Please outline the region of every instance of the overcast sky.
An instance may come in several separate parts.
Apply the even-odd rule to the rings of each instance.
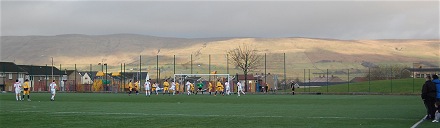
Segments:
[[[411,1],[404,2],[400,1],[316,1],[312,2],[290,1],[273,2],[267,1],[242,1],[238,2],[228,1],[213,2],[187,1],[169,1],[165,2],[141,1],[51,1],[1,1],[1,36],[8,36],[77,34],[100,35],[109,34],[128,33],[169,37],[197,38],[218,37],[300,37],[346,39],[439,39],[439,0],[421,2]]]

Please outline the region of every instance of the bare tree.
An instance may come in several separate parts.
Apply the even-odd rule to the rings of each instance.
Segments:
[[[229,63],[231,63],[242,70],[245,76],[245,81],[247,81],[247,74],[251,71],[255,69],[262,64],[260,62],[262,59],[262,55],[259,55],[257,50],[253,48],[250,46],[243,44],[244,45],[237,47],[239,48],[232,49],[227,52],[229,56],[232,61]],[[245,87],[247,84],[247,82],[245,82]]]

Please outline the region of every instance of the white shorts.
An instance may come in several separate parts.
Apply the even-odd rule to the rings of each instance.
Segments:
[[[242,89],[238,89],[237,91],[240,92],[238,91],[242,91]]]
[[[21,92],[21,89],[15,89],[15,93],[18,94],[22,93]]]
[[[169,89],[175,91],[175,87],[172,87]]]
[[[51,89],[51,94],[56,94],[56,90],[55,89]]]
[[[148,91],[150,90],[150,87],[146,86],[148,87],[145,87],[145,90]]]

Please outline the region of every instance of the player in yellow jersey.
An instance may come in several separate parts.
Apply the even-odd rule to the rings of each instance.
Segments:
[[[30,90],[29,81],[30,80],[26,79],[23,86],[24,92],[22,96],[22,100],[26,99],[24,98],[27,93],[27,95],[28,101],[32,101],[30,99]]]
[[[135,81],[135,84],[134,88],[136,92],[136,95],[140,94],[139,93],[138,89],[139,91],[139,81],[137,81],[136,83]]]
[[[212,85],[210,81],[209,84],[208,89],[209,95],[211,95],[213,86]]]
[[[267,94],[268,92],[269,90],[270,92],[270,87],[268,83],[266,83],[265,90]]]
[[[223,90],[223,86],[220,81],[219,79],[217,83],[217,88],[215,94],[216,97],[217,92],[221,92],[219,93],[222,94],[224,97]]]
[[[169,85],[170,87],[168,80],[165,80],[165,82],[163,84],[164,89],[163,94],[163,96],[166,92],[167,93],[170,95],[169,90]]]
[[[179,94],[180,92],[179,88],[180,90],[179,82],[174,83],[176,84],[176,94]]]
[[[192,83],[190,83],[190,87],[191,93],[195,94],[194,93],[194,84]]]
[[[133,87],[132,80],[129,80],[129,86],[128,84],[129,88],[129,94],[128,95],[130,96],[132,92]]]

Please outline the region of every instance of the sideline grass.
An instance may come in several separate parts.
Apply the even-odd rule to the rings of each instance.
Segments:
[[[16,101],[13,93],[0,94],[0,122],[2,126],[11,127],[153,127],[157,126],[162,127],[339,127],[381,127],[385,128],[396,127],[410,127],[424,115],[424,107],[418,96],[389,96],[347,95],[246,95],[239,97],[235,95],[227,96],[193,95],[189,96],[183,95],[171,96],[163,95],[147,97],[143,95],[109,94],[79,93],[58,93],[55,102],[49,101],[50,93],[32,93],[32,101]],[[425,127],[438,127],[440,124],[422,123]]]

